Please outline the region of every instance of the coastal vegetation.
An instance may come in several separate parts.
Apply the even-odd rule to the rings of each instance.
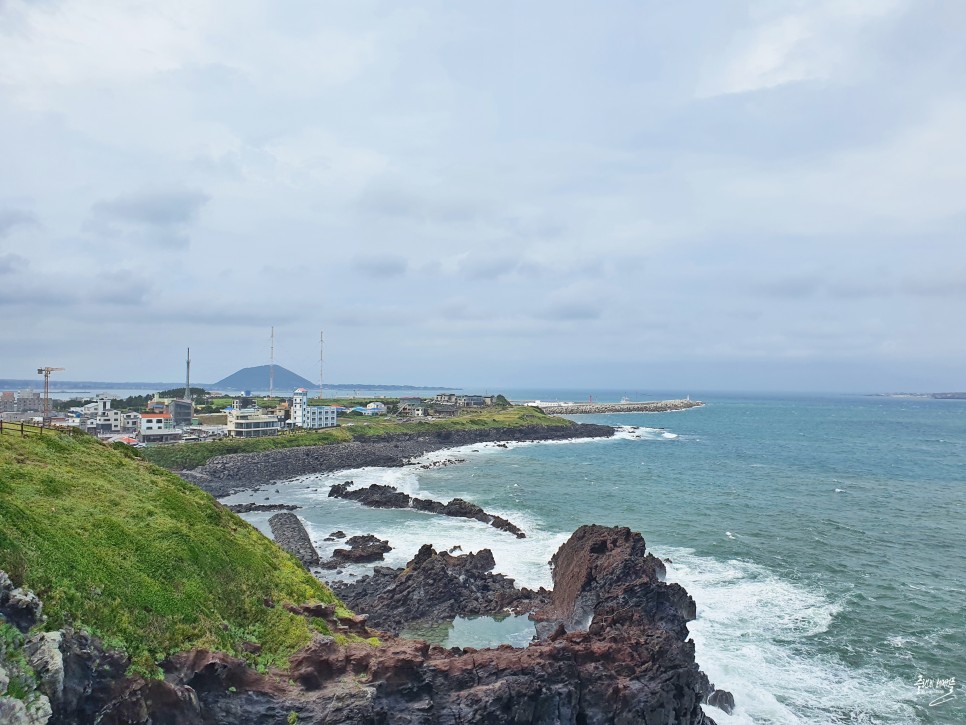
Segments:
[[[231,438],[201,442],[149,447],[140,451],[147,460],[173,470],[190,470],[203,465],[216,456],[238,453],[252,453],[285,448],[322,445],[359,440],[390,434],[436,434],[453,431],[487,428],[514,428],[530,426],[557,427],[574,425],[571,421],[548,415],[531,406],[517,406],[508,408],[488,408],[441,420],[405,421],[378,416],[354,418],[349,422],[343,421],[338,427],[313,431],[300,431],[286,432],[274,437],[245,439]]]
[[[4,436],[0,439],[0,569],[8,572],[16,585],[31,588],[42,598],[50,629],[69,625],[86,630],[128,654],[136,671],[157,673],[156,663],[170,653],[196,647],[218,650],[241,656],[258,668],[282,665],[317,632],[329,633],[323,621],[288,612],[283,602],[336,604],[336,615],[350,615],[329,589],[304,570],[297,561],[203,491],[167,471],[86,436],[45,435],[32,437]]]

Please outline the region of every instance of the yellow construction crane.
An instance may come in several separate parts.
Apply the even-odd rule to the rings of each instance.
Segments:
[[[37,369],[37,373],[44,375],[44,400],[43,419],[45,423],[49,418],[49,377],[52,372],[62,371],[66,368],[56,367],[44,367]]]

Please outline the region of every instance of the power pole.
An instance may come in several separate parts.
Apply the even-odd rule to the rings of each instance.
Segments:
[[[321,401],[323,396],[323,373],[324,351],[324,333],[320,331],[320,382],[319,392],[320,406],[322,403]]]
[[[66,370],[60,367],[44,367],[37,369],[37,373],[44,375],[44,396],[43,419],[46,422],[49,418],[49,376],[53,372]]]

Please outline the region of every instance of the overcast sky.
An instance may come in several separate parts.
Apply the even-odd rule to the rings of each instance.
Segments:
[[[65,366],[64,379],[179,380],[186,346],[192,347],[194,380],[215,381],[240,367],[268,363],[270,326],[275,325],[277,363],[317,380],[320,331],[324,330],[327,381],[487,387],[630,387],[635,389],[966,390],[966,2],[871,0],[727,2],[347,2],[0,0],[0,377],[34,377],[38,365]]]

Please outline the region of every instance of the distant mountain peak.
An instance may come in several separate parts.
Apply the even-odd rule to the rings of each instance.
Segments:
[[[262,365],[253,367],[244,368],[216,382],[211,386],[215,389],[234,390],[241,391],[245,390],[264,391],[269,389],[270,373],[271,365]],[[274,391],[281,393],[289,393],[295,389],[300,387],[309,389],[317,386],[317,384],[281,366],[276,364],[272,378]]]

